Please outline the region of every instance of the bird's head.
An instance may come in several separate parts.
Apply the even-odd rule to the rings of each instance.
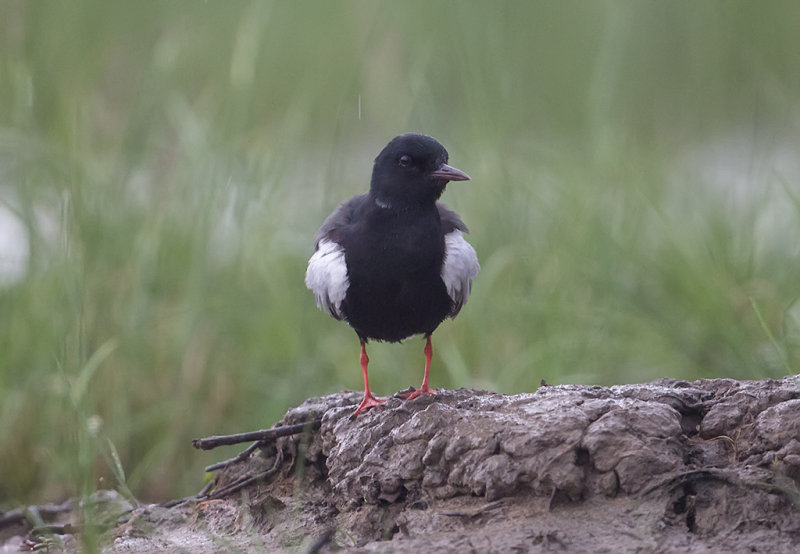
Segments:
[[[471,179],[466,173],[448,165],[448,152],[437,140],[429,136],[411,133],[394,137],[375,159],[372,176],[370,193],[379,205],[385,207],[400,207],[417,204],[434,203],[442,194],[448,181],[459,181]]]

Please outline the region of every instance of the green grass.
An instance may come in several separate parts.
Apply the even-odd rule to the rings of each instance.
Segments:
[[[203,466],[233,452],[193,452],[190,438],[267,427],[304,398],[361,386],[356,334],[318,311],[302,280],[315,229],[339,201],[366,189],[374,155],[392,136],[412,129],[434,135],[449,149],[452,163],[472,175],[472,182],[450,184],[444,198],[466,221],[483,266],[465,310],[435,333],[432,385],[484,387],[510,393],[535,390],[539,382],[615,384],[660,378],[773,378],[797,371],[800,358],[800,172],[796,151],[800,130],[799,5],[793,2],[618,3],[524,2],[469,4],[449,2],[58,2],[10,0],[0,5],[0,202],[28,232],[31,254],[25,279],[0,288],[0,509],[113,487],[150,501],[190,494],[203,486]],[[423,341],[412,339],[400,345],[370,345],[375,392],[389,393],[421,381]]]

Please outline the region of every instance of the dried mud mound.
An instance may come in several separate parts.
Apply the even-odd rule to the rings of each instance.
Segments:
[[[406,402],[391,398],[384,410],[373,410],[351,421],[350,416],[359,394],[346,393],[311,399],[287,413],[279,426],[321,420],[318,430],[283,438],[254,450],[250,456],[219,471],[213,491],[171,508],[151,506],[133,510],[109,536],[109,550],[134,551],[181,547],[210,552],[223,548],[302,551],[583,552],[660,551],[669,552],[793,552],[800,538],[800,387],[796,376],[787,379],[741,382],[730,380],[668,381],[612,387],[544,386],[534,393],[509,396],[473,390],[445,391]]]

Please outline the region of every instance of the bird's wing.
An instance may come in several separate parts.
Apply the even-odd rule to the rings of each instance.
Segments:
[[[335,242],[326,239],[322,239],[318,241],[316,250],[309,260],[305,278],[307,288],[313,291],[318,307],[323,309],[332,317],[336,319],[343,319],[340,310],[341,304],[345,297],[349,284],[343,248]]]
[[[447,235],[456,229],[465,233],[469,232],[468,228],[461,219],[459,215],[438,201],[436,205],[438,210],[444,234]]]
[[[437,204],[439,211],[444,233],[445,247],[445,254],[441,272],[441,276],[452,302],[452,306],[449,314],[449,318],[455,318],[470,296],[472,279],[478,274],[480,267],[475,250],[464,238],[463,233],[467,232],[467,228],[458,215],[441,204]]]
[[[353,197],[339,205],[323,223],[315,235],[315,252],[319,247],[321,240],[328,240],[341,244],[343,230],[352,223],[366,203],[369,196],[365,193]]]
[[[340,308],[349,287],[349,283],[345,258],[344,250],[341,244],[343,230],[352,223],[355,216],[366,200],[368,195],[364,194],[352,198],[340,205],[325,221],[315,235],[315,250],[309,261],[304,284],[314,293],[318,308],[322,308],[332,317],[336,319],[342,319]]]

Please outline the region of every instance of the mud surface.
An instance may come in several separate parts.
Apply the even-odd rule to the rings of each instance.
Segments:
[[[213,492],[171,508],[148,506],[127,511],[103,537],[108,551],[133,552],[182,548],[198,553],[230,549],[281,551],[502,552],[794,552],[800,536],[800,379],[743,382],[730,380],[668,381],[612,387],[544,386],[535,393],[510,396],[471,390],[444,391],[407,402],[391,398],[384,410],[373,410],[352,421],[349,417],[360,397],[356,392],[311,399],[287,413],[280,426],[322,418],[319,430],[279,439],[217,473],[214,492],[257,475],[249,485],[217,499]],[[8,550],[22,544],[22,533],[6,530],[0,541]]]

